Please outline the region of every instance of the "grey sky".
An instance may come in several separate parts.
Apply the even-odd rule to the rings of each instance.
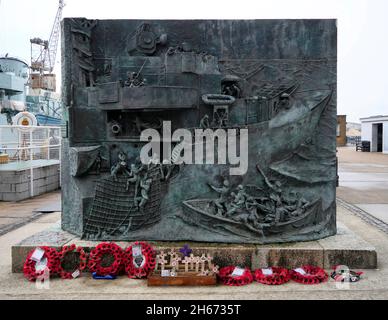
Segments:
[[[63,17],[84,17],[101,19],[108,18],[136,19],[169,18],[187,19],[226,18],[254,19],[269,18],[338,18],[338,114],[347,114],[348,120],[358,122],[360,117],[383,114],[388,114],[388,100],[386,96],[388,89],[388,0],[243,0],[194,0],[190,1],[176,0],[159,1],[155,0],[128,1],[122,0],[65,0],[66,4],[63,13]],[[33,37],[48,38],[58,5],[58,0],[0,0],[0,54],[8,53],[30,61],[30,46],[29,39]],[[58,54],[55,72],[60,76],[60,54]]]

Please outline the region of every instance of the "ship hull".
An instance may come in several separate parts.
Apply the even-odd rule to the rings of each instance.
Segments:
[[[331,97],[331,92],[324,91],[316,93],[311,99],[304,99],[294,103],[293,107],[290,109],[291,117],[288,117],[286,113],[276,116],[271,120],[262,123],[254,124],[247,126],[248,130],[249,148],[249,164],[252,169],[259,161],[266,167],[271,162],[277,161],[286,158],[298,148],[302,144],[308,143],[318,126],[320,118]]]
[[[317,224],[324,221],[322,208],[322,204],[320,199],[314,201],[307,206],[305,212],[299,216],[286,222],[270,223],[262,223],[255,227],[221,216],[216,215],[210,212],[209,211],[211,203],[215,200],[211,199],[195,199],[193,200],[188,200],[183,202],[183,211],[185,216],[189,221],[189,222],[201,227],[210,228],[217,233],[235,235],[245,238],[254,239],[260,242],[264,242],[268,241],[270,237],[279,234],[285,235],[310,226],[315,223]]]

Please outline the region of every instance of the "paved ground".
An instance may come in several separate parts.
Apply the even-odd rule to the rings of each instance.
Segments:
[[[0,201],[0,236],[8,232],[24,225],[38,218],[47,213],[50,208],[54,208],[53,210],[57,210],[55,208],[60,207],[60,191],[55,191],[29,199],[17,202],[6,202]],[[40,212],[43,208],[47,212]]]
[[[388,224],[388,155],[380,153],[356,152],[354,147],[343,147],[338,149],[339,167],[340,185],[337,191],[337,197],[357,207],[366,212],[375,218],[380,220]]]
[[[381,231],[339,206],[338,211],[338,220],[345,223],[366,240],[375,246],[379,256],[379,270],[366,270],[362,281],[343,287],[337,288],[335,282],[331,281],[327,283],[313,286],[308,286],[295,283],[290,283],[280,286],[267,286],[255,283],[244,287],[227,287],[223,286],[211,287],[147,287],[145,280],[130,280],[124,276],[114,281],[94,281],[89,274],[75,280],[69,280],[51,279],[49,290],[36,288],[34,283],[30,283],[24,279],[22,274],[11,274],[11,258],[10,253],[12,244],[16,244],[23,238],[45,229],[60,218],[58,213],[50,214],[20,228],[0,237],[0,291],[0,299],[128,299],[165,299],[169,300],[178,299],[256,299],[388,299],[388,241],[388,235]]]
[[[377,224],[383,224],[384,210],[380,211],[382,205],[388,204],[388,156],[375,154],[355,153],[351,149],[341,148],[339,152],[339,160],[340,186],[338,190],[338,196],[342,199],[338,203],[337,218],[375,247],[378,254],[378,270],[366,270],[361,282],[351,284],[347,287],[337,287],[333,281],[315,286],[308,286],[295,283],[289,283],[279,287],[254,284],[243,287],[185,287],[148,288],[145,281],[137,280],[130,280],[125,277],[112,281],[95,281],[87,274],[79,279],[67,281],[56,279],[50,280],[50,289],[37,289],[34,283],[30,283],[24,279],[22,274],[11,274],[11,246],[23,239],[45,229],[50,225],[60,219],[59,213],[48,214],[24,226],[0,236],[0,298],[5,299],[91,299],[95,298],[104,299],[231,299],[388,299],[388,234],[367,219],[357,206],[363,206],[363,210],[378,216],[378,211],[382,220],[378,219]],[[7,210],[9,214],[13,211]]]

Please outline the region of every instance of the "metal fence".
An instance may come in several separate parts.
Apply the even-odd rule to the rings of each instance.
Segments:
[[[361,136],[347,136],[347,144],[350,144],[355,145],[359,143],[361,143]]]
[[[5,125],[0,125],[0,170],[7,171],[30,170],[31,196],[34,196],[33,186],[34,176],[34,168],[37,168],[49,165],[57,164],[61,164],[61,131],[60,127],[44,126],[27,126]]]

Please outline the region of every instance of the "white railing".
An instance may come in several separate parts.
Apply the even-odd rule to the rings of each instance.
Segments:
[[[0,125],[0,170],[9,170],[9,171],[25,169],[30,170],[30,195],[34,197],[34,168],[58,163],[61,170],[61,131],[60,127],[46,126],[27,126],[5,125]]]

